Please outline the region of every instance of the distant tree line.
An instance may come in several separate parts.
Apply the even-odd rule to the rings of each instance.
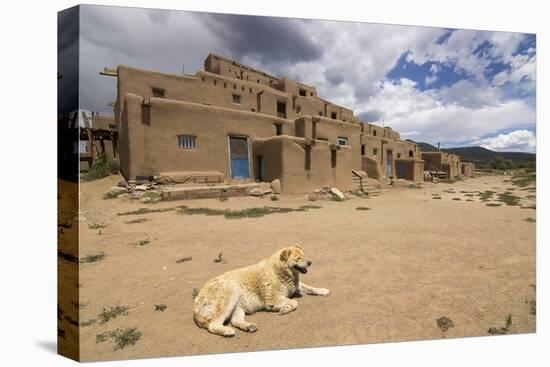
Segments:
[[[511,170],[523,168],[536,169],[536,161],[520,162],[515,162],[509,159],[505,159],[501,157],[496,157],[489,164],[491,168],[499,170]]]

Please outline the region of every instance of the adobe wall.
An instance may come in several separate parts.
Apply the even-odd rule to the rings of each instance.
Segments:
[[[295,121],[296,130],[294,135],[298,137],[307,138],[317,140],[325,141],[329,143],[336,144],[338,138],[346,138],[352,151],[351,162],[352,167],[357,170],[361,169],[361,158],[360,125],[322,117],[303,116]]]
[[[429,171],[442,171],[443,167],[442,168],[443,158],[443,153],[441,152],[421,152],[421,156],[423,161],[424,161],[424,170]]]
[[[421,182],[424,180],[423,173],[423,161],[418,160],[414,158],[399,158],[395,160],[396,170],[396,178],[404,179],[416,182]]]
[[[282,123],[282,134],[292,134],[295,126],[292,122],[264,115],[193,103],[155,98],[150,99],[150,113],[149,124],[145,124],[147,109],[143,107],[144,98],[129,93],[126,97],[121,129],[125,131],[127,136],[121,140],[121,149],[126,151],[123,159],[121,154],[121,171],[128,180],[138,176],[152,175],[165,171],[196,171],[207,170],[222,172],[226,178],[230,177],[229,166],[228,135],[249,136],[249,149],[255,137],[268,137],[276,134],[275,123]],[[178,148],[178,135],[196,135],[196,149]],[[252,177],[253,167],[249,167]]]
[[[462,162],[461,165],[461,172],[464,177],[468,177],[468,178],[476,176],[475,175],[475,164],[472,162]]]
[[[336,187],[342,190],[351,190],[355,188],[351,175],[351,148],[347,146],[334,147],[331,143],[317,141],[308,146],[306,140],[307,139],[287,136],[277,136],[266,139],[255,139],[253,147],[254,155],[270,156],[270,163],[275,169],[264,172],[266,180],[280,179],[283,192],[296,194],[313,191],[315,189],[325,187]]]

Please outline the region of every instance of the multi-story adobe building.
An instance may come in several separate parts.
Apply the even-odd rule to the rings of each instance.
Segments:
[[[119,65],[116,69],[107,69],[101,74],[117,76],[117,99],[114,106],[115,118],[119,131],[119,151],[121,171],[126,179],[148,176],[170,176],[177,182],[211,183],[270,182],[279,178],[283,192],[292,193],[308,192],[320,187],[335,187],[345,190],[356,189],[352,175],[384,182],[391,177],[422,182],[424,166],[420,150],[414,142],[400,140],[399,134],[391,129],[360,121],[351,110],[320,98],[315,87],[283,77],[277,77],[211,53],[204,62],[204,69],[193,75],[176,75]]]

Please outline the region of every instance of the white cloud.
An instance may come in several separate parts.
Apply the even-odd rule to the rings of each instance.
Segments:
[[[473,143],[476,145],[480,145],[485,148],[496,151],[515,151],[528,152],[532,153],[536,152],[536,137],[534,133],[528,130],[516,130],[506,134],[499,134],[498,136],[479,140]]]

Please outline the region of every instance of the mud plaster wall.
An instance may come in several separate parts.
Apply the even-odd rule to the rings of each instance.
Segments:
[[[396,178],[404,179],[416,182],[423,182],[423,162],[418,160],[405,158],[406,159],[396,159]]]
[[[263,140],[259,139],[254,142],[254,155],[266,155],[271,153],[270,162],[276,169],[272,171],[265,171],[265,175],[268,180],[280,178],[282,190],[286,193],[301,193],[324,187],[337,187],[343,190],[352,190],[354,186],[351,175],[351,157],[352,151],[350,147],[342,146],[335,150],[330,149],[332,144],[323,142],[317,142],[307,147],[304,139],[285,136],[279,136]],[[273,162],[280,159],[280,162]],[[277,172],[279,168],[281,173]]]
[[[149,176],[164,171],[192,171],[211,170],[223,173],[226,178],[230,178],[228,146],[228,136],[249,136],[249,151],[255,137],[268,137],[276,134],[274,123],[282,123],[282,134],[291,133],[295,129],[292,122],[260,114],[238,111],[192,103],[166,100],[161,98],[150,98],[150,125],[142,124],[143,99],[139,96],[130,94],[126,96],[124,128],[128,133],[128,138],[121,141],[121,145],[127,148],[129,156],[122,160],[121,170],[126,178],[132,178],[139,175]],[[196,149],[178,148],[178,135],[189,135],[196,136]],[[249,167],[252,177],[253,167]],[[129,130],[128,124],[133,124]]]

